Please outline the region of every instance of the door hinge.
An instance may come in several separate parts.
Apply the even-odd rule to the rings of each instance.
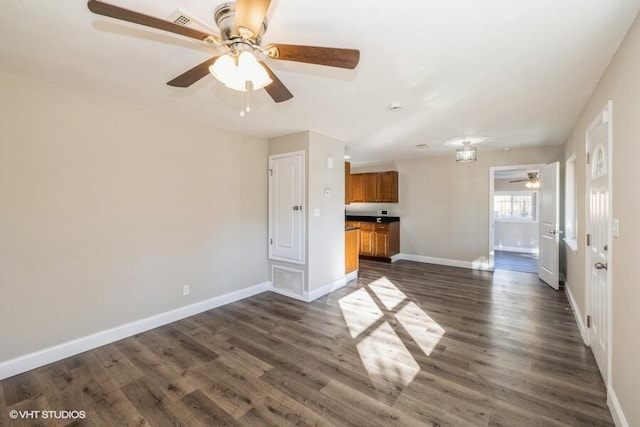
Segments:
[[[586,236],[586,245],[589,246],[591,245],[591,236],[592,235],[588,234]]]
[[[273,169],[269,169],[269,175],[272,176],[273,176]]]
[[[586,158],[586,162],[588,166],[590,163],[590,153],[587,153]]]
[[[587,328],[590,328],[591,326],[591,316],[589,315],[587,315]]]
[[[273,245],[273,239],[272,238],[268,239],[270,240],[270,245]]]

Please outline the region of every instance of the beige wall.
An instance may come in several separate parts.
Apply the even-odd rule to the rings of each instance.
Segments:
[[[93,98],[74,91],[0,75],[0,271],[0,361],[6,360],[149,316],[267,281],[267,141],[209,127],[180,117],[158,113],[134,105]],[[182,287],[190,284],[191,295],[182,297]]]
[[[585,248],[584,244],[585,202],[585,131],[608,100],[613,100],[613,167],[612,216],[620,220],[620,236],[613,239],[611,249],[612,299],[612,390],[615,394],[630,426],[640,425],[640,371],[638,364],[640,357],[640,282],[636,266],[640,231],[637,220],[640,209],[640,169],[637,164],[640,154],[640,44],[640,23],[637,18],[579,117],[572,134],[565,146],[565,159],[576,153],[576,168],[578,203],[578,249],[577,254],[565,247],[567,267],[567,284],[583,316],[588,314],[585,298]]]
[[[309,133],[309,155],[308,210],[309,243],[309,291],[313,291],[345,277],[345,264],[344,245],[345,241],[344,222],[344,142],[313,132]],[[327,157],[331,157],[333,161],[333,168],[327,168]],[[325,189],[330,190],[330,196],[325,196]]]
[[[352,204],[347,207],[348,212],[373,212],[377,209],[387,208],[401,217],[401,252],[405,254],[469,262],[488,260],[489,254],[489,167],[546,163],[557,161],[562,158],[563,149],[562,145],[524,148],[507,151],[479,151],[477,162],[456,164],[454,151],[449,156],[427,157],[398,161],[393,164],[378,165],[359,168],[352,165],[352,173],[385,169],[399,171],[399,204]]]

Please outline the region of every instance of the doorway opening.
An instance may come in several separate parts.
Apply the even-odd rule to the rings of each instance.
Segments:
[[[491,197],[490,204],[491,208],[490,219],[491,225],[490,248],[491,258],[495,269],[516,271],[537,274],[539,270],[539,183],[540,165],[518,165],[516,166],[496,167],[491,169]]]

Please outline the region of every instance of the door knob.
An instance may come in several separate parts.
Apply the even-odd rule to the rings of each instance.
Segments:
[[[295,211],[299,210],[299,208],[296,204],[296,206],[293,206],[293,210]]]
[[[598,262],[594,264],[594,267],[598,270],[607,270],[607,265],[608,264],[604,263],[605,264]]]
[[[554,229],[553,229],[549,231],[550,234],[555,235],[557,234],[557,231]]]

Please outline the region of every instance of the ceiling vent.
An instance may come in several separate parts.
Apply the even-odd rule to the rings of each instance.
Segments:
[[[212,30],[208,27],[194,18],[177,8],[173,13],[171,13],[167,19],[168,20],[176,24],[183,26],[195,28],[207,32],[212,32]]]

